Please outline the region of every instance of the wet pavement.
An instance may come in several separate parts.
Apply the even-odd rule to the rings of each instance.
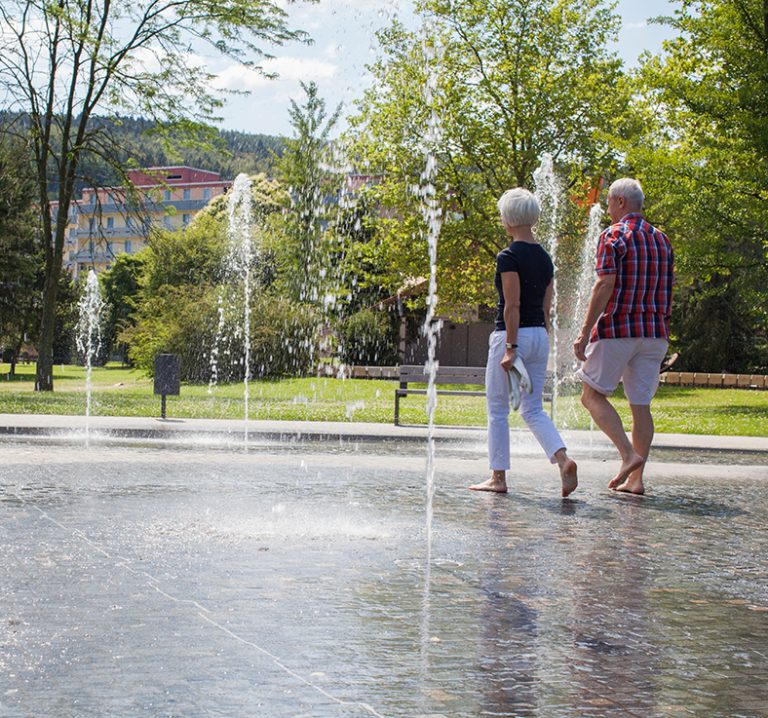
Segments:
[[[760,453],[705,464],[674,452],[657,456],[648,470],[649,496],[620,496],[604,490],[613,465],[608,454],[583,445],[572,452],[581,462],[581,486],[572,499],[560,500],[555,470],[526,447],[517,447],[508,496],[477,494],[464,488],[487,472],[477,443],[438,447],[430,564],[426,562],[425,449],[414,444],[254,446],[247,453],[214,447],[104,444],[87,448],[78,440],[19,441],[0,439],[0,714],[5,718],[225,716],[229,718],[372,716],[424,717],[527,716],[558,718],[573,716],[768,716],[768,468]]]

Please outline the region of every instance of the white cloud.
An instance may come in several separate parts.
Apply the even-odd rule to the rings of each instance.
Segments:
[[[316,58],[284,57],[280,57],[264,61],[263,70],[268,73],[276,73],[281,81],[314,80],[323,80],[334,77],[338,70],[338,65]],[[233,90],[254,90],[274,84],[275,80],[268,79],[258,72],[245,66],[237,64],[232,64],[217,72],[217,77],[214,84],[217,88]]]

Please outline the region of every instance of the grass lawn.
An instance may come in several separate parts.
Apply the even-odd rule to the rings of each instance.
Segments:
[[[251,419],[326,421],[392,422],[395,381],[302,378],[252,381],[249,386],[249,414]],[[672,387],[662,385],[654,402],[654,416],[658,432],[768,437],[768,391]],[[7,364],[0,364],[0,413],[85,414],[85,368],[76,366],[55,366],[53,393],[34,393],[34,365],[17,365],[17,376],[9,381]],[[98,416],[160,416],[160,398],[153,395],[153,381],[138,371],[110,365],[92,370],[92,414]],[[243,418],[244,404],[242,383],[217,386],[211,393],[205,385],[182,385],[180,397],[168,397],[167,414],[175,418]],[[485,403],[482,397],[440,396],[435,422],[442,425],[481,426],[485,424]],[[558,423],[569,428],[589,428],[589,418],[576,396],[560,398],[557,405]],[[426,422],[425,397],[417,395],[401,399],[401,421],[405,424]],[[629,406],[618,391],[615,404],[626,423],[629,418]],[[511,426],[523,426],[519,416],[513,412]]]

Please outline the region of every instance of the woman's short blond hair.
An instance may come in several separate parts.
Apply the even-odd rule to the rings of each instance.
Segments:
[[[533,193],[520,187],[505,191],[496,203],[501,217],[506,225],[511,227],[520,226],[533,226],[539,219],[541,210],[539,203]]]

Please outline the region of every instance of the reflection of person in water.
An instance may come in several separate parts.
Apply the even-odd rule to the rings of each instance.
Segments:
[[[480,615],[482,638],[480,665],[483,674],[482,689],[483,715],[508,715],[522,718],[537,715],[538,677],[537,643],[538,639],[538,612],[526,599],[537,587],[535,583],[522,577],[519,571],[523,566],[510,570],[508,548],[504,542],[485,552],[479,569],[480,593],[482,604]],[[488,526],[494,536],[505,536],[511,533],[509,513],[495,503],[489,508]]]
[[[582,535],[576,545],[578,553],[571,562],[571,574],[562,578],[573,586],[573,610],[569,622],[573,638],[572,648],[569,652],[570,678],[575,706],[582,709],[601,707],[607,710],[622,710],[620,714],[649,716],[656,714],[658,691],[655,666],[657,655],[656,617],[648,603],[648,592],[654,581],[652,571],[646,557],[651,551],[646,540],[653,520],[647,509],[637,499],[622,503],[617,509],[620,513],[614,520],[621,526],[615,541],[607,542],[598,534]]]
[[[515,361],[521,360],[530,379],[531,393],[523,393],[520,405],[521,416],[552,463],[558,465],[562,483],[562,496],[567,496],[577,488],[577,465],[567,454],[564,441],[543,408],[542,394],[546,377],[549,352],[550,311],[552,302],[554,266],[548,253],[537,241],[531,229],[539,219],[540,209],[538,201],[532,193],[522,188],[515,188],[504,193],[497,203],[505,233],[511,238],[510,245],[497,255],[495,283],[498,294],[498,306],[495,330],[490,337],[486,373],[489,461],[492,474],[490,479],[468,487],[472,490],[507,493],[506,471],[510,469],[510,440],[508,419],[510,409],[509,372],[514,371]]]

